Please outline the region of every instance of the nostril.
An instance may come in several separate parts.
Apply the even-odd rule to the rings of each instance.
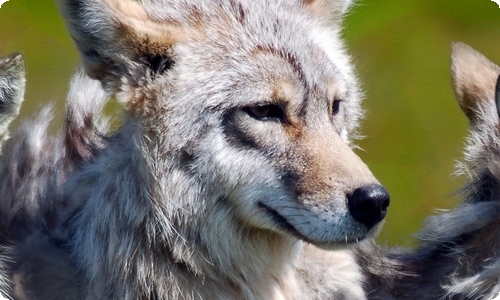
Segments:
[[[382,221],[386,214],[390,201],[390,196],[384,187],[377,184],[369,185],[358,188],[351,194],[347,196],[349,210],[354,219],[370,228],[374,226],[381,221]]]

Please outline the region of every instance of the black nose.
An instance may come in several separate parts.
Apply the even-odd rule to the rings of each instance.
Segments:
[[[349,210],[354,219],[370,228],[382,221],[386,214],[390,201],[390,197],[385,188],[378,184],[374,184],[355,189],[353,193],[347,196]]]

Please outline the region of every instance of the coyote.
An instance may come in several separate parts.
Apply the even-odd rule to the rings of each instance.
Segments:
[[[499,121],[494,89],[500,69],[465,44],[454,45],[453,76],[460,105],[472,124],[463,173],[471,176],[470,185],[464,188],[466,200],[458,209],[432,218],[422,233],[422,246],[412,251],[386,249],[374,243],[390,202],[388,194],[353,150],[362,111],[360,107],[362,92],[339,34],[350,0],[290,0],[286,1],[200,0],[59,0],[59,7],[81,55],[82,66],[71,81],[63,133],[51,138],[46,132],[52,111],[44,109],[35,120],[23,123],[3,145],[0,160],[0,239],[3,268],[0,289],[4,295],[16,299],[390,299],[484,298],[499,293],[500,257],[496,250],[500,240],[495,231],[500,224],[500,203],[496,202],[499,181],[497,131]],[[19,55],[0,61],[0,108],[0,136],[7,137],[9,121],[16,117],[24,89],[23,62]],[[123,123],[114,131],[101,111],[109,99],[116,99],[124,109]]]

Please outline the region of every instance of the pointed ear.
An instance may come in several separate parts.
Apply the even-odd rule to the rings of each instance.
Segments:
[[[466,44],[460,43],[454,43],[452,53],[452,68],[451,70],[454,89],[459,105],[470,121],[472,125],[480,121],[484,112],[484,108],[488,102],[495,102],[495,93],[499,93],[497,89],[497,84],[500,74],[500,67],[489,60],[484,56]]]
[[[325,18],[331,20],[336,20],[340,19],[346,13],[353,3],[353,0],[302,0],[304,7],[314,15],[318,17]]]
[[[88,75],[101,81],[108,90],[115,90],[124,76],[135,81],[142,76],[149,76],[166,71],[173,63],[172,46],[186,36],[187,32],[177,22],[159,21],[153,19],[141,5],[140,2],[129,0],[58,0],[58,5],[67,25],[69,31],[76,44],[81,56],[84,67]]]
[[[25,85],[25,67],[24,60],[21,54],[13,54],[0,59],[0,145],[9,136],[8,127],[12,121],[16,118],[19,113],[20,107],[24,99]]]

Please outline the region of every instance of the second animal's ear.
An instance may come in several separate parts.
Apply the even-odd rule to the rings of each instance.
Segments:
[[[499,104],[496,98],[500,98],[497,84],[500,74],[500,67],[466,44],[460,43],[453,44],[452,59],[452,78],[455,93],[460,106],[470,121],[471,125],[475,125],[486,118],[485,114],[494,114],[498,115],[499,108]]]
[[[130,0],[58,0],[58,5],[65,20],[69,31],[76,44],[81,56],[82,62],[88,75],[101,81],[106,89],[114,92],[123,81],[123,77],[133,80],[146,76],[152,76],[167,71],[174,63],[172,46],[187,35],[185,30],[176,23],[156,20],[152,18],[139,2]]]

